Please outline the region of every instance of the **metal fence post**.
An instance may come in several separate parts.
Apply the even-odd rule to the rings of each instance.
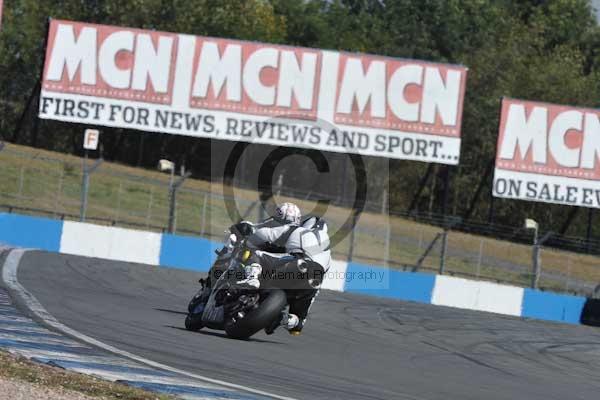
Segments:
[[[446,260],[447,246],[448,230],[446,229],[445,228],[442,234],[442,243],[440,257],[440,263],[439,274],[442,275],[444,274],[446,266]]]
[[[390,251],[391,231],[391,225],[389,219],[388,220],[386,226],[386,230],[385,235],[386,235],[385,239],[384,256],[384,265],[387,266],[389,265],[390,255]]]
[[[58,209],[60,205],[64,175],[64,168],[60,168],[60,174],[58,182],[56,195],[54,213],[54,217],[58,213]]]
[[[537,289],[539,286],[539,282],[541,275],[541,258],[540,260],[541,246],[554,234],[552,231],[548,231],[541,239],[538,240],[537,229],[534,234],[534,242],[532,258],[533,265],[532,284],[532,288]]]
[[[535,289],[539,288],[540,271],[541,273],[539,254],[540,256],[540,248],[539,244],[535,243],[533,246],[533,252],[532,256],[533,268],[532,280],[531,287]]]
[[[168,230],[169,233],[173,233],[175,229],[175,225],[176,223],[175,219],[176,205],[176,195],[178,190],[184,182],[192,174],[188,171],[176,181],[171,180],[169,187],[169,192],[170,196],[169,207]]]
[[[352,262],[353,258],[354,249],[355,237],[355,233],[357,229],[358,214],[355,209],[354,211],[353,209],[353,217],[352,227],[350,233],[348,253],[347,257],[347,261],[348,263]]]
[[[120,217],[121,203],[122,198],[123,182],[124,181],[120,180],[119,183],[118,195],[116,212],[115,217],[115,223],[118,223]]]
[[[88,155],[86,150],[85,156],[82,160],[82,179],[81,196],[80,217],[80,221],[83,222],[85,221],[87,210],[87,203],[88,193],[89,177],[87,167],[87,159]]]
[[[208,193],[205,193],[204,196],[202,209],[201,220],[201,227],[200,236],[204,236],[206,227],[206,210],[208,198]]]
[[[88,197],[89,185],[89,175],[95,171],[100,165],[103,161],[102,158],[97,159],[91,167],[87,168],[87,151],[86,149],[85,156],[82,160],[82,175],[83,173],[82,180],[81,200],[80,219],[81,222],[85,222],[87,210]]]
[[[567,277],[565,287],[565,291],[567,291],[568,293],[570,286],[570,282],[572,263],[572,254],[570,253],[568,253],[567,264]]]
[[[483,246],[484,242],[482,238],[480,241],[479,251],[478,256],[476,273],[476,277],[479,278],[480,274],[482,260],[483,254]]]
[[[20,172],[19,183],[18,194],[18,198],[21,198],[22,196],[23,189],[24,183],[24,171],[25,167],[23,166],[22,165]]]
[[[349,241],[350,239],[348,251],[347,260],[348,263],[352,262],[353,258],[354,248],[355,237],[355,233],[356,227],[355,227],[351,229],[350,236]]]
[[[382,208],[382,215],[387,215],[386,228],[385,234],[384,257],[383,261],[385,266],[389,266],[390,251],[391,229],[391,224],[389,216],[389,208],[388,195],[388,191],[384,189],[383,193]]]
[[[442,235],[442,233],[437,233],[435,237],[433,239],[429,244],[424,252],[419,258],[416,263],[413,267],[411,271],[413,272],[417,272],[421,267],[426,258],[433,249],[435,245]]]
[[[263,221],[267,218],[265,206],[269,201],[273,199],[272,193],[269,193],[269,191],[263,191],[262,188],[259,194],[259,201],[257,205],[258,209],[258,219],[259,221]]]
[[[148,205],[147,209],[146,222],[146,227],[149,227],[152,213],[153,198],[154,186],[152,186],[150,192]]]
[[[173,233],[175,228],[175,218],[176,196],[176,191],[174,185],[170,185],[169,190],[169,206],[168,227],[168,231],[169,233]]]

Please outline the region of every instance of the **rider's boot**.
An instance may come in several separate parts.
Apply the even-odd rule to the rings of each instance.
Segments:
[[[297,315],[289,313],[286,311],[282,311],[281,318],[275,320],[269,327],[265,328],[265,331],[267,335],[273,334],[277,327],[281,326],[285,328],[290,334],[295,335],[299,335],[302,328],[300,320]]]
[[[285,327],[291,335],[296,336],[300,335],[303,327],[303,323],[304,321],[300,319],[297,315],[293,314],[289,314],[290,318],[286,327]]]

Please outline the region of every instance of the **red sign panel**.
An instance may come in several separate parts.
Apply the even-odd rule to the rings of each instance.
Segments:
[[[461,66],[269,44],[54,20],[50,27],[40,106],[40,117],[68,121],[231,140],[240,140],[299,147],[315,147],[323,150],[457,164],[460,150],[460,130],[467,69]]]
[[[503,99],[497,150],[494,186],[494,194],[500,197],[516,198],[554,203],[594,207],[600,207],[600,110],[511,99]]]

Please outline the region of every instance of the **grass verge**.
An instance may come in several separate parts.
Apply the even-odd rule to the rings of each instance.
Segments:
[[[107,381],[91,376],[67,371],[59,368],[39,364],[22,357],[16,356],[0,350],[0,376],[20,381],[45,386],[43,387],[62,389],[79,393],[89,396],[112,400],[174,400],[173,396],[162,395],[130,387],[126,385]]]
[[[81,192],[81,158],[65,154],[6,143],[5,151],[0,151],[0,205],[26,207],[46,210],[54,217],[79,214]],[[160,172],[106,162],[91,176],[90,183],[88,217],[108,219],[120,226],[133,226],[138,229],[160,231],[167,226],[169,197],[168,192],[169,176]],[[528,286],[531,280],[531,264],[532,250],[530,246],[453,231],[449,234],[446,272],[455,275]],[[353,260],[367,264],[384,265],[386,225],[390,223],[391,239],[388,248],[388,265],[393,269],[415,264],[440,228],[399,217],[388,217],[373,213],[363,213],[358,224]],[[231,221],[225,209],[222,185],[197,179],[188,179],[177,194],[176,230],[180,233],[212,237],[217,240]],[[596,256],[544,249],[542,253],[542,269],[547,278],[542,279],[542,287],[557,291],[577,291],[577,281],[593,287],[600,281],[600,267]],[[258,219],[258,207],[251,208],[258,198],[256,191],[234,188],[236,203],[241,211],[252,209],[247,219]],[[350,210],[339,207],[328,207],[326,217],[333,231],[344,223]],[[424,269],[435,272],[439,267],[439,244],[423,264]],[[347,237],[332,250],[337,259],[347,259],[349,241]],[[305,210],[312,210],[315,202],[281,197],[276,200],[294,200]]]

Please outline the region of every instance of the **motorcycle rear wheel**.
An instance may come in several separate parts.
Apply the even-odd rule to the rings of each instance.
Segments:
[[[259,307],[255,309],[239,320],[228,322],[225,326],[225,331],[229,337],[237,339],[246,339],[263,329],[272,324],[275,320],[281,316],[281,312],[287,304],[287,297],[284,291],[280,289],[274,289],[269,291],[269,293],[266,298],[260,303]]]

